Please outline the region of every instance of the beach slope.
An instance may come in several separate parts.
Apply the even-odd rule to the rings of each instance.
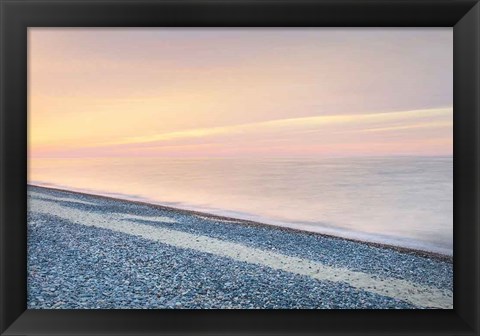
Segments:
[[[161,308],[305,308],[334,309],[371,308],[378,309],[453,308],[452,282],[453,276],[451,259],[418,253],[304,232],[148,204],[33,186],[28,186],[28,309]]]

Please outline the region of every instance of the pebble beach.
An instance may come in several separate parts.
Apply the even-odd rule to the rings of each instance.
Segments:
[[[453,266],[451,257],[367,243],[229,218],[149,204],[29,185],[28,191],[28,309],[35,309],[430,309],[453,309]]]

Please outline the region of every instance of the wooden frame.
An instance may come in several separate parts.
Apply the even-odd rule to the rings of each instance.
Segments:
[[[0,203],[1,245],[0,331],[2,335],[71,335],[226,334],[410,334],[479,335],[479,178],[479,122],[480,4],[471,0],[336,0],[221,1],[207,0],[189,1],[120,0],[116,1],[64,0],[0,0],[1,22],[1,90]],[[86,311],[26,310],[26,216],[27,128],[27,27],[80,27],[201,26],[219,27],[223,26],[288,27],[347,26],[420,27],[431,26],[454,27],[454,310],[400,311],[184,311],[90,310]]]

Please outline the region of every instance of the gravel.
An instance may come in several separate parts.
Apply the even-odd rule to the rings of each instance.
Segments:
[[[52,216],[28,212],[28,307],[32,309],[41,308],[67,309],[74,308],[136,308],[348,308],[419,308],[398,300],[357,289],[342,283],[316,280],[311,278],[196,251],[178,248],[134,236],[103,229],[78,225]],[[204,235],[321,262],[329,266],[346,267],[353,270],[376,274],[380,277],[393,277],[444,289],[452,290],[452,263],[354,242],[312,234],[280,230],[269,226],[265,227],[223,222],[198,217],[193,214],[150,206],[34,187],[28,187],[33,191],[60,198],[73,198],[87,203],[70,202],[66,200],[55,201],[62,205],[93,212],[125,213],[146,216],[165,216],[176,219],[178,223],[157,223],[139,220],[143,224],[173,228],[182,231]]]

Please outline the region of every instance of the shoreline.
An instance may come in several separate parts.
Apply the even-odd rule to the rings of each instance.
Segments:
[[[447,255],[435,252],[399,246],[383,243],[374,242],[322,233],[264,223],[255,221],[231,217],[218,215],[200,211],[183,209],[161,204],[151,203],[144,201],[127,199],[116,197],[96,194],[53,187],[48,187],[35,184],[27,183],[27,186],[31,186],[36,188],[40,188],[53,191],[70,193],[84,196],[116,201],[131,203],[163,210],[172,211],[189,215],[201,216],[213,220],[218,220],[226,222],[230,222],[230,225],[240,225],[266,228],[267,227],[277,230],[289,232],[299,233],[323,237],[362,244],[373,247],[409,254],[416,256],[428,258],[450,263],[453,263],[453,255]]]
[[[225,217],[185,210],[139,201],[131,201],[54,188],[45,188],[29,185],[28,190],[28,308],[136,308],[174,308],[197,309],[201,308],[284,309],[423,309],[453,309],[453,264],[423,253],[400,252],[395,248],[375,245],[291,229],[279,228],[253,221],[229,220]]]

